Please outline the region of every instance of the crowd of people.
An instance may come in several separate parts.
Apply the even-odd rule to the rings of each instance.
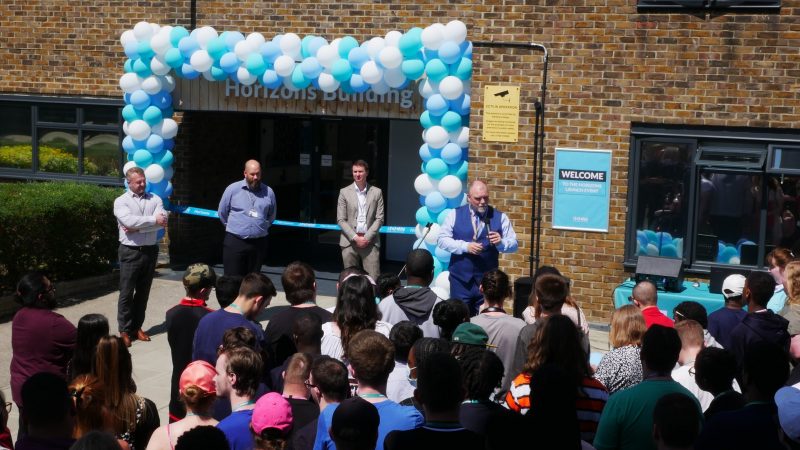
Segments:
[[[289,306],[277,309],[264,329],[256,320],[278,293],[270,279],[261,273],[218,277],[208,264],[192,264],[183,275],[186,296],[166,313],[166,329],[173,362],[168,424],[161,424],[154,402],[137,394],[128,342],[109,332],[108,319],[96,313],[82,317],[76,327],[56,312],[52,283],[41,273],[29,273],[19,283],[17,293],[23,306],[13,319],[11,378],[13,402],[21,409],[19,432],[15,444],[7,430],[8,411],[0,415],[0,449],[150,449],[389,450],[442,448],[451,444],[461,449],[502,449],[528,442],[540,449],[761,449],[800,448],[800,369],[791,369],[800,356],[800,261],[790,261],[776,273],[752,272],[749,276],[733,275],[723,282],[724,308],[709,314],[699,303],[685,302],[675,307],[672,320],[658,308],[658,289],[647,280],[636,285],[629,304],[612,313],[609,337],[611,350],[591,365],[586,317],[570,291],[570,281],[553,266],[537,270],[529,310],[519,319],[507,314],[503,305],[513,294],[509,278],[502,270],[488,270],[478,286],[484,301],[475,315],[462,300],[441,298],[430,288],[435,262],[427,250],[412,250],[407,257],[405,286],[396,275],[382,274],[377,281],[362,269],[350,267],[339,274],[335,307],[330,311],[316,305],[317,285],[313,268],[301,261],[287,265],[280,280]],[[776,294],[776,278],[782,282],[784,300],[779,315],[766,307]],[[213,311],[208,302],[214,290],[220,308]]]

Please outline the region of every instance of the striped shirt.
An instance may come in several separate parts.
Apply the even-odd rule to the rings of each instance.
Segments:
[[[596,433],[601,414],[608,398],[608,392],[601,382],[591,377],[584,377],[581,383],[580,391],[576,400],[576,411],[581,433],[581,439],[588,442],[592,442]],[[509,409],[524,415],[530,410],[530,375],[522,372],[514,379],[510,388],[506,395],[504,406]]]

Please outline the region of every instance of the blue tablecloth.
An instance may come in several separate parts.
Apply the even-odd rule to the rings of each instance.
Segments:
[[[672,318],[674,307],[684,301],[694,301],[699,303],[704,306],[708,314],[709,314],[724,306],[724,299],[722,294],[709,293],[709,285],[706,283],[699,283],[696,288],[693,282],[686,281],[682,284],[684,288],[682,292],[667,292],[659,290],[657,294],[658,300],[658,308],[669,317]],[[614,291],[614,304],[615,308],[619,308],[624,305],[629,304],[628,297],[632,294],[632,290],[635,285],[634,281],[628,280],[617,287]]]

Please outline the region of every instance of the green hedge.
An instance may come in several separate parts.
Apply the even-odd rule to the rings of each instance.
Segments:
[[[21,275],[31,270],[43,270],[54,280],[62,281],[109,273],[117,258],[118,232],[113,212],[113,200],[122,193],[122,188],[108,188],[84,184],[60,182],[44,182],[40,183],[0,183],[0,293],[11,293]]]

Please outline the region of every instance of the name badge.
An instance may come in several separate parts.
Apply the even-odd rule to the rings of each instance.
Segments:
[[[256,210],[252,209],[248,211],[248,216],[252,217],[253,218],[258,218],[259,216],[258,212]]]

